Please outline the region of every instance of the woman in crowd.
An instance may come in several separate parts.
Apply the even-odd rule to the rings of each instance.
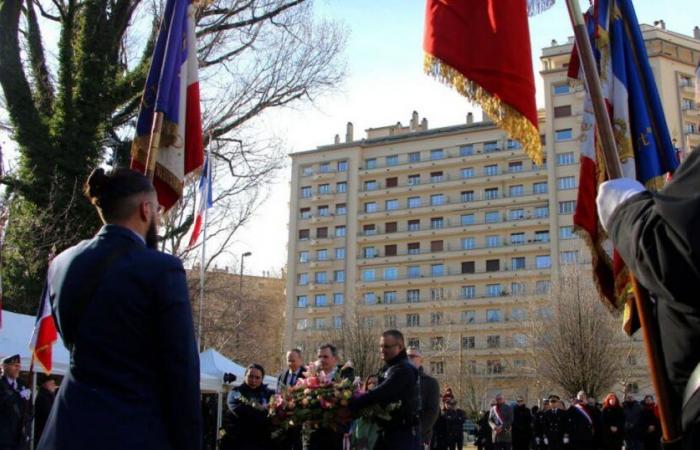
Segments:
[[[228,410],[225,416],[224,431],[221,443],[222,450],[270,450],[272,446],[270,422],[267,417],[267,409],[270,397],[275,393],[262,383],[265,373],[264,368],[258,364],[251,364],[246,369],[243,383],[230,392],[228,398]]]
[[[640,420],[640,427],[643,437],[643,450],[658,450],[660,447],[661,434],[660,421],[658,417],[658,410],[653,398],[651,395],[647,395],[644,399]]]
[[[625,417],[623,409],[617,396],[613,393],[609,393],[603,403],[603,407],[601,415],[602,429],[602,442],[604,450],[621,450],[624,438]]]

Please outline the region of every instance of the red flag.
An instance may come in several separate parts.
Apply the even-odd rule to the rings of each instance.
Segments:
[[[30,345],[30,350],[32,350],[34,358],[41,364],[46,373],[50,373],[52,369],[52,347],[57,339],[57,331],[53,317],[48,286],[45,286],[37,316],[36,322]]]
[[[427,0],[424,43],[426,72],[451,85],[461,94],[480,105],[484,112],[513,138],[520,141],[526,153],[539,164],[543,158],[539,133],[528,21],[528,3],[524,0]]]

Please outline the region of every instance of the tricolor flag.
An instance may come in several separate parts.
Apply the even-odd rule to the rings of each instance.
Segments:
[[[34,359],[40,363],[46,373],[50,373],[52,369],[52,347],[57,338],[57,331],[52,313],[52,309],[48,285],[45,285],[42,296],[32,337],[30,344],[30,350],[32,351]]]
[[[196,8],[190,0],[168,0],[166,5],[142,99],[135,138],[132,145],[131,167],[136,170],[143,171],[147,161],[149,141],[155,112],[160,112],[164,115],[154,179],[154,185],[158,193],[159,202],[167,211],[182,195],[186,175],[201,167],[203,161],[202,128],[201,121],[197,53],[194,19]]]
[[[425,71],[452,86],[468,99],[477,103],[488,116],[512,138],[520,141],[526,153],[539,164],[542,159],[542,155],[535,96],[535,88],[528,23],[528,11],[537,12],[551,5],[553,1],[499,0],[427,0],[424,41],[425,59],[424,65]]]
[[[204,217],[207,210],[212,207],[213,203],[212,192],[212,180],[210,166],[210,159],[208,156],[204,164],[199,183],[198,192],[198,206],[197,215],[195,219],[188,247],[192,247],[196,244],[204,222]]]
[[[672,143],[637,18],[630,0],[597,0],[586,15],[590,37],[598,63],[603,93],[612,123],[618,152],[624,176],[638,180],[652,191],[663,187],[668,173],[673,172],[678,165],[676,153]],[[598,220],[596,198],[598,186],[606,177],[601,145],[598,138],[591,100],[587,94],[584,104],[584,112],[581,128],[581,148],[579,186],[576,209],[573,220],[578,232],[590,246],[594,273],[599,290],[610,309],[625,309],[625,330],[630,334],[638,327],[628,271],[619,255],[614,250],[611,257],[602,247],[606,237]],[[569,77],[583,79],[577,52],[573,52],[569,68]]]

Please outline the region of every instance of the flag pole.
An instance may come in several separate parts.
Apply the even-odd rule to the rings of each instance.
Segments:
[[[198,325],[198,329],[197,333],[198,337],[198,347],[200,352],[204,350],[202,347],[202,328],[203,306],[205,291],[205,273],[206,249],[207,234],[208,212],[209,207],[205,207],[203,214],[203,233],[201,246],[200,267],[200,291],[199,302]],[[204,201],[206,202],[209,195],[211,176],[212,165],[211,156],[211,138],[207,149],[206,162],[207,178],[209,179],[207,185],[207,192],[202,193],[206,198],[199,201]]]
[[[144,174],[153,182],[154,177],[161,134],[164,116],[164,112],[154,112],[153,119],[153,123],[150,136],[147,156]]]
[[[585,77],[586,85],[591,99],[602,147],[606,170],[609,179],[621,178],[623,176],[610,119],[603,95],[599,75],[587,29],[578,0],[566,0],[567,7],[573,27],[576,43]],[[656,393],[663,438],[664,442],[669,443],[679,442],[682,435],[679,422],[672,415],[668,395],[668,388],[669,384],[659,344],[659,331],[654,320],[648,293],[637,281],[634,277],[630,275],[632,282],[636,308],[641,327],[653,385]]]

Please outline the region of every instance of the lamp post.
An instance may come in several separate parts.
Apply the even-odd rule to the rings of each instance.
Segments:
[[[241,261],[239,285],[239,294],[242,298],[243,283],[243,279],[244,263],[245,258],[251,256],[253,252],[247,251],[249,252],[242,253],[241,256]]]

